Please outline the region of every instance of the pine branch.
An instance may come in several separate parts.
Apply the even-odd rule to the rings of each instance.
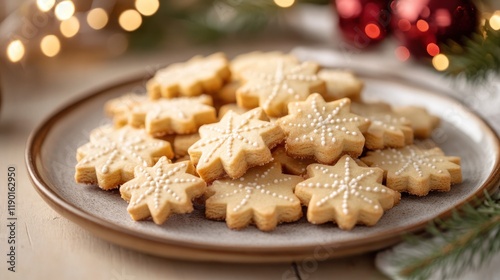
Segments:
[[[409,279],[427,279],[431,274],[438,273],[444,279],[457,276],[469,269],[477,269],[489,261],[491,257],[500,251],[500,194],[493,198],[486,194],[486,200],[477,208],[467,205],[458,212],[454,212],[451,218],[444,221],[438,220],[428,226],[427,231],[433,238],[410,236],[407,241],[412,246],[394,254],[393,264],[398,268],[399,275]]]
[[[486,80],[490,74],[500,74],[500,31],[492,29],[488,21],[486,21],[482,29],[478,33],[474,34],[469,38],[464,38],[463,46],[453,42],[443,48],[443,53],[448,57],[450,64],[445,73],[452,76],[463,76],[469,81],[473,83],[478,83]]]

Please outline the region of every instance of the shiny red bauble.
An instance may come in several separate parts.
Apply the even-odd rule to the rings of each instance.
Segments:
[[[401,45],[399,49],[403,55],[402,59],[405,59],[404,54],[410,54],[416,57],[431,57],[440,53],[440,45],[451,40],[459,42],[465,37],[470,35],[477,29],[479,17],[477,9],[472,0],[396,0],[391,3],[392,16],[391,25],[395,35],[398,39]]]
[[[390,6],[389,5],[391,1],[387,0],[333,0],[333,6],[338,16],[338,24],[344,39],[355,47],[361,49],[378,43],[389,35],[391,23]]]

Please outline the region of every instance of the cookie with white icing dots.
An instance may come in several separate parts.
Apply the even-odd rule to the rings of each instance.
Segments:
[[[174,154],[169,142],[153,138],[142,129],[138,129],[128,126],[117,129],[110,126],[104,126],[93,130],[90,136],[90,142],[78,148],[77,153],[77,164],[75,168],[75,181],[79,183],[90,184],[96,184],[101,188],[105,190],[113,189],[133,178],[134,168],[139,165],[145,167],[152,166],[160,157],[165,156],[169,158],[173,158]]]
[[[262,107],[269,117],[280,117],[286,115],[288,111],[287,105],[291,102],[304,100],[313,92],[323,93],[326,91],[324,81],[318,78],[316,74],[319,68],[318,64],[311,62],[305,62],[300,64],[290,63],[283,61],[278,61],[265,64],[259,64],[245,70],[241,74],[244,83],[236,92],[238,106],[249,108]]]
[[[125,125],[128,123],[129,113],[138,105],[148,100],[148,96],[144,95],[132,93],[129,93],[110,100],[106,102],[104,109],[107,115],[113,118],[113,122],[116,127],[120,127]]]
[[[126,94],[106,102],[104,112],[113,119],[114,126],[101,126],[91,132],[90,141],[77,149],[77,163],[74,176],[77,183],[94,184],[105,190],[120,188],[121,197],[129,203],[127,210],[133,220],[151,220],[160,226],[172,215],[193,212],[193,201],[204,205],[206,219],[225,221],[229,229],[242,229],[252,224],[262,231],[273,231],[279,224],[298,221],[307,207],[307,220],[312,224],[334,223],[344,230],[351,230],[357,225],[373,226],[378,223],[386,211],[398,204],[403,192],[423,197],[434,191],[449,191],[452,185],[462,182],[460,158],[446,155],[431,140],[419,141],[430,136],[440,120],[421,107],[409,106],[394,108],[389,103],[377,102],[368,103],[360,101],[364,83],[349,70],[321,69],[317,62],[301,61],[292,54],[277,52],[250,52],[229,61],[223,53],[195,57],[185,62],[175,63],[159,70],[146,84],[147,94]]]
[[[399,148],[413,143],[413,130],[410,121],[405,117],[395,114],[389,105],[377,103],[372,104],[368,103],[353,103],[351,109],[353,112],[369,119],[371,122],[370,126],[364,134],[365,138],[365,147],[370,150],[381,149],[388,147],[392,147]]]
[[[331,164],[344,154],[348,154],[355,158],[361,155],[365,143],[365,139],[362,133],[366,131],[370,123],[369,119],[350,113],[349,107],[350,101],[347,97],[336,101],[326,103],[322,97],[318,94],[312,94],[304,102],[294,102],[289,104],[289,114],[286,116],[277,120],[277,124],[279,124],[285,132],[286,136],[286,146],[287,154],[293,157],[303,158],[306,157],[314,157],[319,163]]]
[[[460,159],[456,157],[445,156],[442,150],[438,148],[427,149],[421,148],[415,145],[411,145],[396,149],[393,148],[368,152],[367,156],[361,158],[367,165],[383,169],[387,187],[400,192],[407,192],[414,195],[423,196],[434,190],[439,191],[449,191],[452,184],[456,184],[462,182],[462,177],[460,163]]]
[[[138,127],[145,126],[146,131],[151,135],[158,136],[169,134],[189,134],[196,133],[199,127],[204,124],[217,122],[216,111],[212,106],[212,99],[208,94],[195,97],[183,97],[168,99],[149,100],[135,106],[129,114],[129,124]]]
[[[375,225],[383,215],[384,211],[389,209],[399,202],[400,194],[382,185],[383,172],[380,168],[359,167],[351,157],[345,155],[333,166],[318,164],[310,164],[307,169],[308,179],[296,185],[295,194],[307,208],[307,217],[308,221],[314,224],[321,224],[331,221],[337,224],[341,229],[348,230],[352,229],[356,224],[361,224],[369,226]]]
[[[318,73],[318,77],[326,82],[327,93],[324,95],[325,101],[332,101],[343,98],[349,98],[353,101],[359,101],[361,98],[361,93],[364,86],[364,83],[351,72],[349,71],[333,69],[321,69]]]
[[[256,108],[246,113],[239,115],[230,110],[218,123],[201,126],[199,132],[201,139],[191,146],[188,151],[192,161],[196,166],[197,171],[201,178],[209,182],[226,175],[232,178],[237,178],[243,176],[247,170],[251,167],[265,164],[271,161],[272,157],[270,149],[284,140],[284,134],[281,128],[277,125],[263,120],[267,119],[261,108]]]
[[[189,161],[185,161],[176,163],[171,163],[166,157],[162,157],[153,167],[136,166],[134,173],[135,178],[120,186],[120,192],[123,199],[129,202],[127,210],[133,220],[142,220],[151,217],[156,224],[163,224],[171,214],[178,213],[189,213],[193,211],[192,200],[205,192],[206,184],[203,180],[193,175],[194,173],[194,167]]]
[[[245,175],[240,178],[235,180],[227,179],[221,179],[214,181],[212,185],[208,187],[205,213],[207,218],[217,220],[225,220],[228,227],[234,229],[241,229],[251,224],[255,224],[261,231],[269,231],[274,230],[279,223],[297,221],[302,215],[302,209],[299,199],[294,195],[293,191],[296,185],[303,180],[301,176],[286,175],[281,173],[281,167],[279,163],[271,163],[266,165],[250,169]]]
[[[171,98],[179,96],[196,96],[205,93],[214,93],[221,89],[225,83],[230,79],[230,73],[228,61],[225,55],[221,53],[216,53],[206,57],[196,56],[183,63],[175,63],[157,71],[153,78],[148,81],[146,85],[149,97],[152,99],[157,99],[161,97],[167,98]]]

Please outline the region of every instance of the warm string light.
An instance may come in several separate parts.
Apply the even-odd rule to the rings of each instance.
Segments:
[[[278,6],[282,8],[287,8],[292,6],[295,2],[295,0],[274,0],[274,3]]]
[[[158,0],[136,0],[135,3],[135,7],[139,13],[140,13],[145,16],[150,16],[157,12],[159,8],[160,4]]]
[[[118,20],[120,25],[125,31],[129,31],[130,32],[135,30],[139,28],[142,23],[142,19],[141,14],[137,11],[133,9],[128,9],[130,10],[126,10],[121,13]]]
[[[92,29],[98,30],[104,28],[108,22],[108,16],[105,10],[101,8],[95,8],[88,12],[87,17],[87,22]]]
[[[53,7],[55,4],[55,0],[37,0],[36,3],[39,10],[43,12],[46,12],[53,8]]]
[[[42,38],[40,45],[43,54],[49,57],[53,57],[57,55],[60,51],[61,45],[60,47],[60,42],[57,36],[53,35],[46,35],[46,36]]]
[[[432,60],[432,64],[436,70],[441,71],[445,71],[449,66],[449,60],[446,55],[442,54],[437,54],[439,55],[434,56]]]
[[[495,11],[495,13],[491,16],[489,20],[489,24],[492,29],[496,31],[500,30],[500,11]]]
[[[75,7],[72,1],[68,0],[67,0],[60,2],[56,5],[55,10],[55,15],[57,19],[62,20],[60,21],[66,20],[72,17],[75,11]]]
[[[11,62],[17,62],[21,60],[24,56],[25,52],[24,44],[19,40],[14,40],[9,43],[7,47],[6,53],[8,58]]]
[[[60,25],[60,30],[61,34],[65,37],[70,38],[76,35],[78,32],[80,28],[80,24],[78,19],[74,16],[72,16],[72,17],[68,19],[61,22]]]

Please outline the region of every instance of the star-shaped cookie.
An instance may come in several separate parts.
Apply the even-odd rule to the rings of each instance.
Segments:
[[[90,142],[78,148],[77,153],[77,158],[78,162],[75,168],[75,181],[79,183],[92,184],[98,184],[99,187],[105,190],[117,188],[121,184],[133,178],[134,169],[138,164],[145,167],[152,166],[161,156],[166,156],[170,158],[174,156],[170,143],[166,141],[155,139],[142,129],[138,129],[128,126],[117,129],[110,126],[102,126],[92,131],[90,137]]]
[[[206,57],[196,56],[185,62],[172,64],[165,68],[158,70],[153,78],[148,81],[146,85],[150,99],[157,99],[161,97],[170,98],[181,96],[195,96],[204,93],[214,93],[221,89],[224,84],[230,77],[230,73],[228,61],[224,54],[220,53],[216,53]]]
[[[365,141],[362,133],[366,131],[370,123],[366,118],[350,113],[349,107],[350,101],[347,97],[336,101],[325,103],[324,99],[318,94],[312,94],[304,102],[294,102],[289,104],[289,114],[277,120],[277,122],[282,128],[287,136],[286,141],[286,147],[287,153],[293,157],[303,158],[306,157],[315,157],[318,162],[328,164],[334,163],[338,158],[344,154],[348,154],[353,157],[357,157],[362,153]]]
[[[280,163],[285,173],[295,175],[303,175],[306,171],[307,166],[313,163],[317,163],[313,159],[307,158],[302,159],[298,158],[293,158],[287,155],[284,145],[279,145],[273,149],[272,154],[273,158],[273,162],[277,162]]]
[[[400,116],[393,112],[391,108],[388,104],[380,103],[353,103],[351,107],[352,112],[361,116],[368,118],[371,122],[370,126],[364,134],[365,138],[365,147],[370,150],[381,149],[388,147],[392,147],[399,148],[413,143],[413,132],[410,121],[404,117]]]
[[[191,146],[188,151],[192,161],[196,165],[197,171],[201,178],[209,182],[227,174],[230,178],[236,178],[240,177],[251,167],[258,165],[262,165],[271,161],[272,157],[270,149],[280,143],[284,138],[284,134],[280,127],[272,123],[262,120],[267,118],[260,107],[243,114],[239,115],[230,110],[218,123],[201,126],[199,132],[201,139]]]
[[[151,217],[156,224],[163,224],[172,213],[188,213],[193,211],[192,199],[202,195],[206,189],[206,183],[201,179],[193,175],[194,171],[193,165],[188,161],[176,163],[171,163],[166,157],[162,157],[153,167],[136,166],[134,173],[135,178],[120,186],[120,192],[123,199],[129,202],[127,210],[133,220],[142,220]]]
[[[333,101],[338,99],[347,97],[353,101],[357,101],[361,99],[361,93],[363,89],[364,85],[363,81],[356,77],[352,72],[343,70],[335,69],[321,69],[318,73],[318,77],[326,82],[327,93],[323,95],[326,101]]]
[[[345,155],[333,166],[318,164],[312,164],[308,166],[307,171],[309,179],[302,182],[297,185],[295,191],[296,196],[300,199],[303,205],[307,205],[307,217],[308,221],[314,224],[320,224],[332,221],[338,224],[341,229],[348,230],[352,229],[356,224],[363,224],[369,226],[375,225],[383,215],[384,211],[389,209],[399,202],[400,198],[400,194],[382,185],[383,172],[380,168],[359,167],[351,157]]]
[[[302,215],[302,211],[299,199],[293,194],[293,190],[297,184],[303,180],[300,176],[286,175],[281,173],[281,168],[279,163],[271,163],[266,165],[250,169],[245,175],[240,178],[235,180],[227,179],[221,179],[214,181],[207,191],[209,197],[206,201],[206,217],[210,219],[221,220],[225,219],[229,228],[236,229],[244,228],[250,224],[255,224],[261,231],[270,231],[275,229],[278,223],[297,221]]]
[[[316,73],[319,68],[318,64],[310,62],[305,62],[301,64],[291,63],[283,60],[279,60],[264,64],[260,64],[245,70],[241,74],[244,83],[236,92],[238,105],[247,108],[253,108],[259,106],[263,109],[269,117],[280,117],[287,114],[288,111],[287,104],[293,101],[300,101],[305,100],[310,93],[314,92],[323,93],[326,91],[325,82],[317,77]]]
[[[125,125],[128,123],[128,119],[130,111],[137,105],[147,101],[148,97],[146,95],[142,95],[133,93],[130,93],[110,100],[106,102],[105,107],[105,111],[107,115],[113,118],[113,122],[116,127],[120,127]]]
[[[145,126],[146,131],[151,135],[158,136],[169,134],[188,134],[195,133],[201,125],[216,122],[217,120],[215,108],[212,107],[212,99],[208,94],[195,97],[183,97],[168,99],[149,100],[139,104],[134,107],[129,114],[129,124],[138,127]]]
[[[400,192],[407,192],[415,195],[422,196],[427,195],[429,191],[435,190],[440,191],[449,191],[452,184],[460,183],[462,179],[460,163],[460,158],[446,156],[440,148],[424,149],[414,145],[410,145],[397,149],[393,148],[368,152],[366,156],[360,159],[368,165],[383,169],[387,187]]]
[[[399,116],[408,119],[411,123],[414,135],[417,138],[423,139],[428,138],[431,136],[433,130],[438,126],[440,122],[439,118],[431,114],[424,108],[413,106],[406,106],[404,107],[398,107],[394,108],[395,113]]]

